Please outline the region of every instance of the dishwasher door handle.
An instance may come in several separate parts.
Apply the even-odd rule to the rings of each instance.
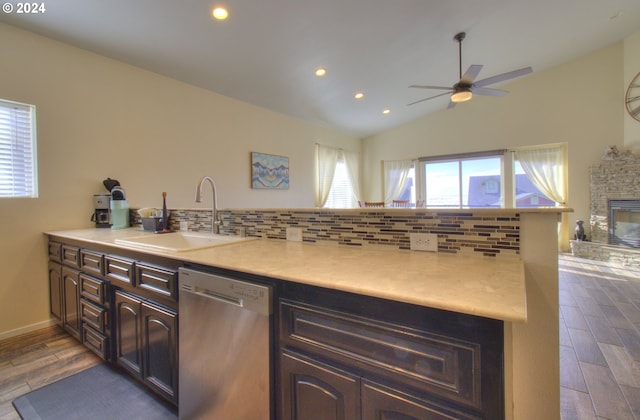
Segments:
[[[192,293],[202,296],[206,298],[215,300],[223,303],[237,305],[235,306],[243,307],[243,303],[242,299],[239,299],[234,297],[223,295],[207,289],[195,287],[195,291],[191,292]]]

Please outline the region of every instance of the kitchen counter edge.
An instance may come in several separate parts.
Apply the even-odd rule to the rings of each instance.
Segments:
[[[69,240],[109,247],[177,260],[183,262],[203,265],[364,295],[428,307],[486,317],[509,322],[527,322],[524,263],[516,257],[496,258],[384,249],[380,247],[351,247],[342,245],[262,239],[191,251],[179,252],[145,249],[118,244],[115,240],[144,234],[155,235],[137,228],[121,229],[116,230],[90,228],[44,232],[59,241]]]

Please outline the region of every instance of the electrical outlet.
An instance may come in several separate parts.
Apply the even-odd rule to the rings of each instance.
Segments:
[[[437,234],[421,233],[410,233],[410,246],[411,250],[422,251],[429,251],[436,252],[438,251]]]
[[[180,221],[179,225],[180,231],[187,231],[188,229],[188,221]]]
[[[302,242],[303,238],[302,237],[302,228],[289,227],[287,228],[286,229],[286,238],[289,242],[290,241]]]

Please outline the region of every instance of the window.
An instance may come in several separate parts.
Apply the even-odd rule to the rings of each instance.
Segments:
[[[354,194],[347,170],[346,164],[343,160],[339,160],[336,164],[334,175],[327,200],[324,207],[331,208],[350,208],[355,206]]]
[[[471,157],[443,160],[430,160],[422,162],[425,179],[425,202],[427,207],[457,208],[482,207],[502,207],[504,200],[501,185],[503,184],[502,155],[495,155],[486,157]]]
[[[415,181],[418,201],[423,200],[427,207],[436,208],[478,208],[511,207],[516,208],[566,205],[567,145],[561,143],[515,149],[510,151],[504,150],[420,158]]]
[[[35,118],[35,106],[2,100],[0,100],[0,197],[37,197]]]
[[[358,153],[320,144],[316,144],[316,156],[317,164],[316,169],[317,183],[316,181],[315,202],[317,207],[344,208],[355,207],[359,196],[358,179],[358,165],[359,157]]]

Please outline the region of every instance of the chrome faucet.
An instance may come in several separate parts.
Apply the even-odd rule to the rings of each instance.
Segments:
[[[200,180],[196,189],[195,202],[199,203],[203,201],[201,200],[202,194],[202,188],[205,181],[209,181],[211,185],[213,194],[212,215],[212,234],[219,234],[221,221],[218,220],[217,199],[217,191],[215,183],[212,178],[208,176],[203,176]]]

